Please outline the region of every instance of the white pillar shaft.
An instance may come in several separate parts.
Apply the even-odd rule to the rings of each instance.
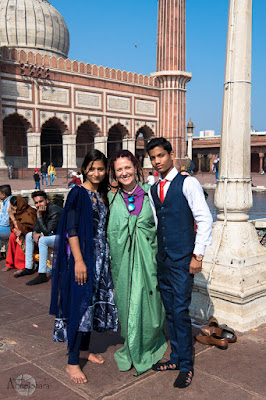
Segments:
[[[76,159],[76,135],[71,134],[67,134],[62,136],[63,148],[63,163],[62,168],[77,168]]]
[[[215,196],[215,204],[220,212],[217,219],[224,220],[224,209],[226,208],[228,215],[227,219],[235,221],[248,220],[248,215],[244,213],[252,207],[252,198],[250,172],[250,132],[251,110],[251,47],[252,25],[252,0],[231,0],[230,5],[228,26],[227,49],[224,90],[223,112],[220,161],[219,170],[219,177],[218,184]]]
[[[28,160],[28,168],[39,168],[41,164],[40,143],[41,133],[36,133],[28,132],[27,135],[27,140]]]
[[[250,116],[251,102],[250,97],[251,87],[251,38],[252,0],[230,0],[225,80],[221,145],[218,186],[215,195],[215,205],[219,209],[218,220],[214,225],[212,235],[212,245],[207,247],[204,257],[202,274],[197,274],[194,282],[192,308],[192,316],[203,315],[206,311],[206,320],[212,314],[222,323],[232,326],[237,330],[242,331],[248,330],[262,324],[266,319],[266,248],[260,244],[254,225],[247,221],[248,217],[246,213],[252,204],[252,198],[250,174]]]
[[[100,151],[107,156],[107,142],[108,138],[106,137],[95,137],[94,140],[94,148]]]
[[[188,135],[190,134],[186,135],[188,136],[188,140],[187,153],[188,157],[192,160],[192,134]]]
[[[135,154],[135,141],[134,139],[124,138],[122,141],[122,149],[125,150],[129,150],[134,156]]]

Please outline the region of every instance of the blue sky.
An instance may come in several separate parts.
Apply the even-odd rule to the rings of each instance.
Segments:
[[[69,58],[94,64],[117,68],[140,73],[149,74],[156,69],[157,0],[103,0],[98,2],[90,0],[49,0],[53,5],[63,16],[67,24],[70,34],[70,47]],[[187,85],[187,120],[192,119],[194,123],[196,135],[200,130],[213,129],[219,135],[221,128],[223,85],[229,0],[186,0],[187,24],[187,71],[192,72],[192,79]],[[266,42],[265,37],[266,0],[253,0],[253,38],[252,61],[252,124],[255,130],[266,130],[265,93]]]

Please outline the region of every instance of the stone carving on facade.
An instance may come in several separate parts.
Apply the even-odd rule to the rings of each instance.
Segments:
[[[52,118],[54,117],[54,113],[52,112],[46,111],[44,112],[40,112],[40,126],[41,126],[46,122]]]
[[[2,95],[3,98],[14,100],[25,100],[32,101],[32,83],[13,81],[2,79],[1,83]]]
[[[85,122],[88,121],[89,117],[86,115],[76,115],[76,124],[77,130],[79,126]]]
[[[155,101],[151,101],[145,100],[136,99],[135,102],[135,113],[138,114],[143,114],[155,116],[156,114],[156,103]]]
[[[98,117],[94,116],[90,116],[89,120],[93,122],[96,125],[98,133],[100,132],[98,131],[102,131],[102,118],[97,116]]]
[[[123,112],[130,113],[130,98],[117,96],[109,95],[107,95],[107,110],[110,111],[118,111]]]
[[[33,114],[32,110],[30,110],[18,108],[17,111],[18,114],[22,116],[23,116],[23,117],[32,127],[33,123]],[[30,128],[27,130],[29,131],[32,129]]]
[[[96,135],[99,136],[101,136],[100,131],[101,133],[102,127],[102,119],[101,117],[81,115],[76,115],[76,122],[77,132],[79,128],[79,127],[86,122],[91,123],[95,126]]]
[[[31,132],[32,131],[33,119],[33,114],[32,110],[23,109],[10,107],[3,107],[2,110],[2,117],[3,119],[13,114],[16,114],[23,118],[27,132]]]
[[[47,112],[41,112],[40,115],[40,127],[42,127],[45,123],[54,118],[56,118],[61,128],[61,132],[65,134],[67,134],[70,132],[69,125],[69,115],[65,113],[61,113],[51,112],[45,111]],[[65,116],[67,116],[67,120],[65,122],[64,117]]]
[[[76,101],[76,105],[79,107],[83,107],[97,109],[101,109],[102,105],[102,100],[101,94],[77,90],[75,91]]]
[[[60,120],[65,124],[63,125],[67,125],[69,128],[69,114],[67,113],[61,113],[57,112],[53,115],[58,119]]]
[[[120,124],[125,126],[127,130],[129,129],[130,125],[130,120],[128,119],[119,119]]]
[[[39,86],[40,96],[40,102],[50,104],[55,104],[68,105],[69,103],[69,89],[61,88],[50,86],[45,86],[41,85]]]
[[[119,124],[119,119],[113,118],[108,118],[107,121],[108,128],[109,130],[112,126],[117,124],[118,122]]]

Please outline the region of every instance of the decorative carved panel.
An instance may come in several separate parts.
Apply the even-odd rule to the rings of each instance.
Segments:
[[[110,111],[118,111],[123,112],[130,113],[130,98],[116,96],[108,95],[107,98],[107,110]]]
[[[101,95],[96,93],[87,92],[83,91],[78,91],[78,90],[74,93],[76,93],[76,106],[79,107],[83,107],[97,109],[101,109]]]
[[[153,101],[143,100],[136,99],[135,106],[135,110],[136,114],[149,115],[155,116],[156,114],[156,102]]]
[[[14,100],[27,100],[32,101],[32,86],[30,83],[22,82],[17,82],[3,79],[1,82],[2,90],[2,98],[4,98]]]
[[[69,103],[69,90],[67,89],[55,87],[45,86],[40,86],[40,102],[43,103],[68,105]]]

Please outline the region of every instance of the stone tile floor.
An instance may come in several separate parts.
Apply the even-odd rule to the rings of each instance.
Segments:
[[[0,399],[8,400],[28,398],[42,400],[58,399],[71,400],[85,399],[92,400],[140,400],[161,399],[204,400],[208,399],[227,400],[253,400],[266,399],[266,381],[265,377],[266,367],[266,323],[258,328],[239,335],[237,343],[233,344],[225,351],[195,343],[195,374],[191,387],[184,389],[177,389],[172,386],[177,375],[176,371],[159,372],[149,371],[138,377],[133,376],[134,370],[120,373],[113,358],[114,352],[123,344],[119,334],[92,334],[92,351],[104,354],[105,361],[104,365],[96,365],[86,361],[84,352],[82,355],[82,365],[89,382],[84,385],[77,385],[71,382],[64,371],[67,360],[66,344],[52,343],[53,317],[48,314],[50,293],[50,282],[30,287],[25,284],[30,277],[13,278],[13,271],[1,272],[5,262],[1,260],[0,266]],[[16,384],[21,376],[30,382],[24,389]],[[169,359],[169,347],[163,359]],[[194,333],[198,333],[195,327]]]

